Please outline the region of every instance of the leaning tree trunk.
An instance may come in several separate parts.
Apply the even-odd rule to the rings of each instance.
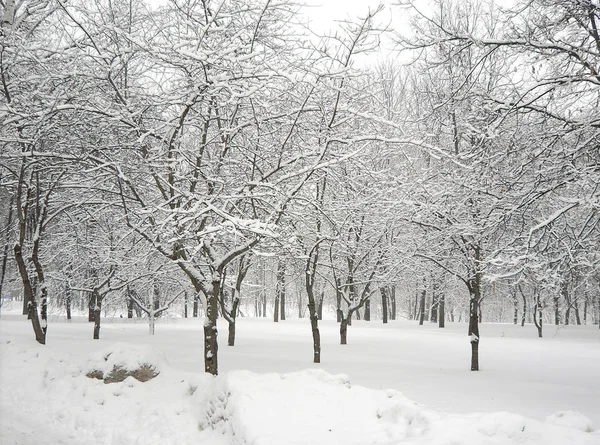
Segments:
[[[228,319],[228,346],[235,346],[236,322],[236,318],[239,304],[240,300],[239,297],[234,297],[232,304],[232,308],[229,321]]]
[[[33,289],[31,283],[23,257],[21,245],[18,242],[14,247],[14,251],[15,257],[22,280],[24,291],[24,300],[27,301],[27,314],[29,319],[31,319],[35,337],[37,342],[41,344],[45,344],[46,335],[40,323],[37,310],[37,304],[33,294]]]

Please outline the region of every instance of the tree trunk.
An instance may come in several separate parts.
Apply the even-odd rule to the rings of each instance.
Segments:
[[[396,320],[397,314],[396,290],[396,289],[395,285],[391,287],[391,312],[390,316],[391,320]]]
[[[72,297],[72,293],[69,284],[67,284],[65,288],[65,299],[66,313],[67,321],[71,322],[72,316],[71,311]]]
[[[199,295],[196,291],[193,302],[193,317],[196,318],[198,317],[199,307]]]
[[[558,326],[560,322],[559,300],[559,298],[558,294],[555,294],[553,299],[554,305],[554,315],[555,325]]]
[[[342,299],[341,284],[341,280],[338,278],[336,281],[336,318],[338,323],[341,323],[343,318],[343,312],[341,306]]]
[[[24,291],[24,305],[27,301],[27,314],[29,319],[31,319],[33,329],[36,340],[41,344],[45,344],[46,335],[40,323],[37,310],[37,304],[33,294],[33,290],[23,257],[21,245],[18,242],[14,247],[14,254],[21,277]]]
[[[230,318],[228,321],[228,346],[235,346],[236,322],[236,318],[240,299],[235,296],[232,303],[232,309],[230,314]]]
[[[88,304],[88,322],[94,322],[95,318],[94,311],[97,304],[96,299],[96,294],[93,292],[91,292],[89,297]]]
[[[539,290],[535,291],[534,312],[533,317],[535,325],[538,331],[538,338],[542,338],[543,321],[542,314],[542,308]]]
[[[371,316],[370,299],[367,299],[364,304],[364,310],[363,319],[366,321],[370,321]]]
[[[587,292],[584,298],[583,318],[583,324],[586,325],[587,325],[587,318],[588,306],[589,302],[588,301],[588,297]]]
[[[581,321],[579,309],[578,300],[579,299],[575,298],[574,303],[575,315],[576,323],[577,325],[581,325]]]
[[[518,325],[518,300],[516,290],[513,286],[512,293],[513,291],[513,304],[514,308],[513,313],[513,321],[514,325]]]
[[[94,323],[93,338],[95,340],[100,338],[101,313],[102,301],[101,297],[94,292],[93,292],[95,304],[93,308],[93,319]]]
[[[350,317],[351,319],[351,313],[349,313],[347,317],[342,317],[342,319],[340,325],[340,344],[343,345],[347,345],[347,329],[349,322]]]
[[[479,371],[479,364],[478,351],[480,342],[479,323],[479,315],[480,311],[479,308],[481,296],[480,289],[480,280],[481,276],[480,273],[475,273],[475,276],[469,280],[468,285],[470,296],[469,325],[468,335],[470,336],[471,350],[471,371]]]
[[[325,291],[323,290],[322,289],[319,300],[317,304],[317,316],[318,320],[322,320],[323,318],[323,304],[325,295]]]
[[[266,292],[263,292],[262,297],[262,317],[265,318],[267,317],[267,299]]]
[[[187,291],[185,291],[184,294],[184,318],[188,319],[188,300],[189,300]]]
[[[421,295],[419,307],[419,325],[423,325],[424,324],[425,314],[425,309],[426,291],[424,288],[421,293]]]
[[[285,273],[286,265],[284,260],[280,259],[278,262],[277,272],[277,276],[275,304],[274,313],[274,322],[278,322],[280,318],[283,322],[285,319],[285,294],[286,290],[285,279]]]
[[[445,328],[445,293],[441,293],[439,298],[438,301],[438,308],[439,328]]]
[[[387,294],[386,290],[383,286],[381,289],[380,287],[380,292],[382,300],[382,318],[383,324],[387,324],[388,322],[388,307]]]
[[[525,295],[520,289],[520,286],[519,288],[521,294],[523,302],[523,309],[521,317],[521,327],[523,327],[525,323],[526,319],[527,307],[527,300]]]
[[[310,274],[310,264],[308,264],[305,272],[306,280],[306,288],[308,300],[308,304],[309,316],[311,324],[311,329],[313,340],[313,363],[320,363],[320,355],[321,351],[320,338],[320,332],[318,326],[318,316],[314,293],[314,274]]]
[[[217,329],[218,307],[218,297],[220,294],[220,288],[221,278],[215,272],[212,283],[212,290],[206,294],[206,310],[204,326],[204,354],[205,372],[215,375],[218,375],[218,365],[217,356],[218,352]]]
[[[129,286],[128,285],[126,289],[127,293],[127,318],[132,320],[133,316],[134,305],[134,301],[131,297],[131,290]]]

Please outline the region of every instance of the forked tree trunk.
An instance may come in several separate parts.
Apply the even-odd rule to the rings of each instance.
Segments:
[[[29,319],[31,319],[35,337],[37,342],[41,344],[45,344],[46,335],[40,323],[37,310],[37,304],[33,294],[33,288],[27,270],[24,259],[23,258],[21,245],[18,242],[14,247],[15,260],[16,260],[23,284],[24,292],[24,301],[27,301],[27,314]]]

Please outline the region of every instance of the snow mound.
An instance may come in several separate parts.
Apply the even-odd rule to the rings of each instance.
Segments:
[[[131,376],[139,381],[144,382],[157,376],[164,365],[164,358],[154,350],[148,346],[134,345],[122,343],[115,343],[101,351],[96,352],[90,355],[89,359],[83,371],[87,377],[101,379],[106,383],[111,383],[120,382]]]
[[[245,371],[236,371],[216,377],[199,372],[191,373],[172,369],[152,348],[121,343],[113,344],[87,357],[83,354],[75,358],[69,351],[51,346],[39,347],[23,341],[0,342],[0,359],[11,366],[2,368],[4,382],[24,382],[17,385],[0,385],[0,443],[34,444],[22,439],[28,437],[44,437],[44,443],[103,445],[176,445],[198,443],[214,445],[310,445],[314,444],[345,445],[600,445],[600,434],[592,429],[588,418],[575,412],[562,411],[542,422],[507,412],[456,414],[438,412],[413,402],[396,390],[374,390],[351,384],[347,375],[334,375],[315,369],[285,374],[258,374]],[[110,385],[83,376],[82,370],[98,369],[108,373],[116,366],[131,370],[145,363],[161,371],[159,377],[142,384],[131,377]]]
[[[551,415],[546,418],[546,422],[551,423],[557,425],[565,426],[578,429],[582,431],[590,433],[594,431],[593,422],[587,417],[577,412],[569,411],[559,411]]]

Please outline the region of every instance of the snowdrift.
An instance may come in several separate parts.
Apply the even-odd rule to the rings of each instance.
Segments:
[[[180,445],[196,443],[212,444],[296,445],[329,444],[359,445],[374,444],[482,445],[534,444],[545,445],[600,445],[600,434],[586,417],[574,412],[557,412],[542,422],[506,412],[468,415],[436,412],[411,401],[395,390],[375,390],[352,385],[346,375],[332,375],[320,370],[310,370],[286,374],[261,374],[239,371],[217,377],[199,373],[187,373],[170,368],[163,357],[145,346],[123,343],[113,344],[83,360],[73,359],[69,352],[47,347],[37,347],[28,341],[12,339],[0,342],[0,360],[11,365],[2,367],[0,391],[0,443],[35,444]],[[100,380],[86,377],[86,373],[101,366],[107,371],[116,365],[131,369],[144,363],[160,371],[156,377],[143,383],[130,376],[121,382],[107,384]]]

